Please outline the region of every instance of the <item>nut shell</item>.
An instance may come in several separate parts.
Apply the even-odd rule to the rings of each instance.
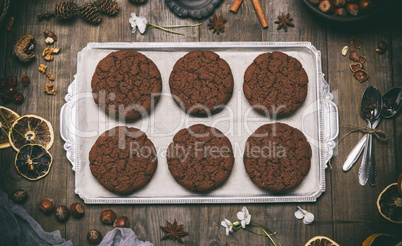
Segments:
[[[21,204],[25,203],[28,197],[28,195],[26,191],[22,189],[19,189],[15,190],[12,196],[12,199],[15,203],[20,204]]]
[[[368,74],[364,69],[360,69],[353,73],[354,78],[360,82],[361,83],[367,80],[368,78]]]
[[[21,62],[26,63],[30,62],[31,60],[35,59],[36,56],[33,51],[33,48],[35,44],[35,37],[32,35],[26,35],[22,37],[21,37],[16,43],[13,50],[14,54]]]
[[[127,217],[123,216],[120,216],[122,217],[118,217],[114,222],[113,225],[114,229],[115,227],[128,228],[129,226],[129,221]]]

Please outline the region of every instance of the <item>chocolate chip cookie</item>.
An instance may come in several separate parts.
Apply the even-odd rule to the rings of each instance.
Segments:
[[[310,168],[310,164],[312,153],[311,147],[303,133],[299,130],[283,123],[265,124],[257,129],[247,140],[243,157],[244,164],[246,171],[251,179],[256,185],[269,191],[277,192],[289,190],[300,184],[308,173]]]
[[[89,155],[90,169],[93,175],[99,182],[103,186],[108,190],[117,194],[125,195],[131,193],[147,184],[151,179],[157,168],[157,157],[156,150],[153,144],[146,134],[138,129],[125,127],[116,127],[103,133],[96,141],[90,151]]]
[[[177,61],[170,75],[169,81],[171,93],[175,102],[185,111],[192,115],[205,116],[222,110],[224,106],[230,99],[233,92],[234,82],[231,70],[227,62],[221,58],[215,53],[210,51],[196,50],[188,53]]]
[[[174,136],[173,141],[168,147],[167,156],[168,168],[172,175],[180,185],[192,191],[199,192],[206,192],[211,191],[225,182],[230,174],[234,164],[234,157],[232,147],[230,141],[222,132],[215,128],[206,126],[201,124],[191,126],[187,129],[182,129]]]
[[[162,89],[162,82],[159,70],[152,60],[140,53],[132,50],[120,50],[109,54],[99,62],[93,75],[91,85],[95,103],[109,115],[118,119],[135,120],[150,114],[151,110],[159,100]]]
[[[296,59],[281,52],[275,52],[271,53],[264,53],[256,57],[251,65],[246,69],[244,76],[243,90],[247,99],[257,112],[267,115],[275,115],[280,116],[287,115],[295,111],[306,100],[308,85],[308,77],[300,62]]]

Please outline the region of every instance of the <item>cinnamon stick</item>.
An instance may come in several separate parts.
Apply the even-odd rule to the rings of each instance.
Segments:
[[[234,0],[234,1],[230,9],[231,12],[236,13],[238,9],[243,1],[244,0]]]
[[[259,0],[252,0],[254,7],[260,21],[263,28],[267,28],[268,26],[268,24],[264,14],[260,3]]]

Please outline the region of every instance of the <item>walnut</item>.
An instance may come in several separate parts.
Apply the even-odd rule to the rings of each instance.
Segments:
[[[53,61],[54,59],[53,53],[54,54],[56,54],[60,51],[60,47],[56,47],[58,48],[45,48],[43,52],[42,51],[42,55],[46,61]]]
[[[45,87],[45,92],[50,95],[56,95],[57,93],[57,89],[54,88],[54,84],[52,83],[47,83]]]
[[[54,81],[55,79],[53,75],[51,74],[49,70],[46,71],[46,75],[50,80]]]
[[[48,67],[43,64],[40,64],[38,68],[39,71],[44,74],[47,68]]]
[[[35,37],[32,35],[25,35],[18,40],[14,46],[14,55],[22,62],[27,63],[34,59],[36,57],[33,51],[35,44]]]

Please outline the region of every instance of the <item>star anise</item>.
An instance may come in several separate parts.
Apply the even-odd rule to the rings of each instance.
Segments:
[[[215,13],[213,17],[209,19],[210,22],[208,24],[209,29],[213,29],[213,33],[215,33],[216,31],[217,34],[222,33],[224,32],[226,19],[223,19],[223,16],[221,15],[218,17]]]
[[[182,230],[183,226],[184,225],[177,225],[177,221],[175,219],[173,224],[172,224],[167,221],[167,227],[164,227],[160,226],[160,227],[166,234],[160,239],[162,240],[169,239],[174,241],[178,240],[179,242],[183,243],[182,239],[180,238],[188,234],[189,233]]]
[[[278,16],[278,20],[273,23],[278,24],[277,30],[284,28],[285,32],[287,32],[287,26],[295,27],[294,26],[293,22],[292,24],[293,18],[290,18],[290,14],[289,13],[285,16],[283,12],[282,15],[283,16]]]

